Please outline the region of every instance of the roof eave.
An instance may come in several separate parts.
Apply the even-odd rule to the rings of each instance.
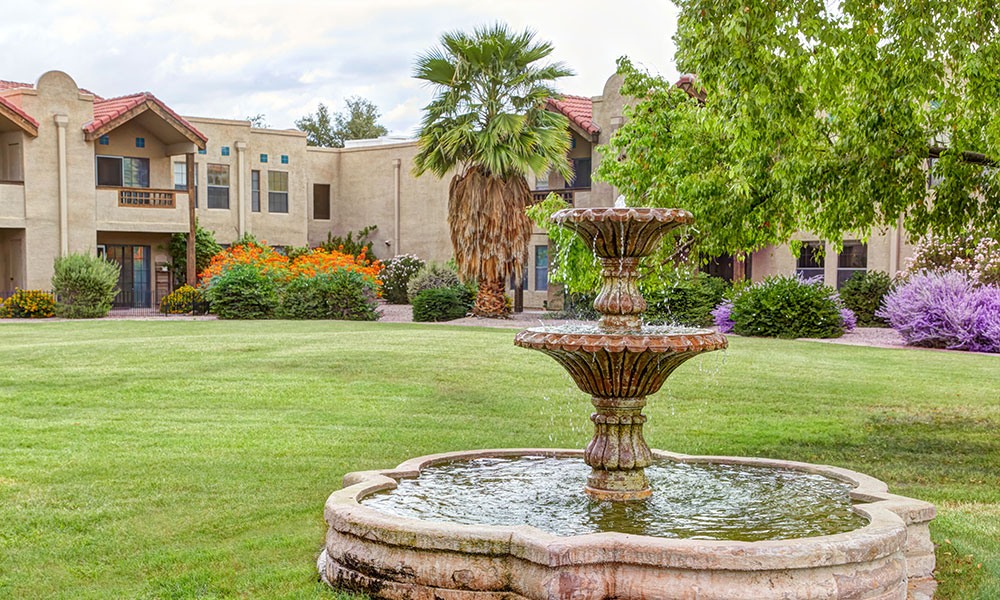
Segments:
[[[146,98],[144,101],[116,116],[98,127],[90,128],[90,123],[84,126],[85,140],[92,141],[109,132],[145,112],[151,111],[169,124],[200,150],[206,149],[207,138],[192,126],[176,116],[170,111],[163,108],[158,102],[151,98]]]

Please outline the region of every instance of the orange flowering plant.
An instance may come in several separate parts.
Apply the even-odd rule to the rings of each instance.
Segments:
[[[217,280],[236,265],[250,265],[277,284],[282,285],[299,278],[312,278],[322,275],[329,275],[339,271],[344,271],[360,274],[366,285],[371,287],[377,296],[381,296],[382,283],[380,276],[383,269],[381,262],[368,260],[366,256],[367,247],[357,257],[339,251],[316,248],[291,260],[262,242],[260,243],[246,243],[225,249],[214,256],[209,265],[200,275],[200,287],[207,290],[212,287]]]

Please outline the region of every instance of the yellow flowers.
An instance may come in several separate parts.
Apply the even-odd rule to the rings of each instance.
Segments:
[[[39,290],[23,290],[16,288],[12,296],[5,301],[0,300],[0,318],[49,318],[54,316],[55,301],[51,293]]]

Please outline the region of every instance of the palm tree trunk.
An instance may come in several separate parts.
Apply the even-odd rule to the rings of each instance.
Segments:
[[[509,308],[503,280],[496,280],[492,281],[480,281],[476,300],[471,312],[476,316],[492,318],[505,318],[509,316]]]

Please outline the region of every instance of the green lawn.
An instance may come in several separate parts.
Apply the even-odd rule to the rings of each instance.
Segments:
[[[534,446],[581,447],[589,437],[589,403],[554,361],[512,345],[514,331],[458,327],[320,322],[103,321],[0,325],[0,598],[330,598],[316,580],[313,562],[323,538],[322,506],[346,471],[390,467],[410,457],[434,452],[485,447]],[[895,492],[931,501],[940,509],[931,531],[939,548],[940,598],[1000,599],[1000,358],[911,350],[872,349],[803,342],[736,338],[728,352],[698,357],[685,364],[649,403],[647,438],[654,447],[689,453],[718,453],[776,457],[840,465],[885,479]]]

